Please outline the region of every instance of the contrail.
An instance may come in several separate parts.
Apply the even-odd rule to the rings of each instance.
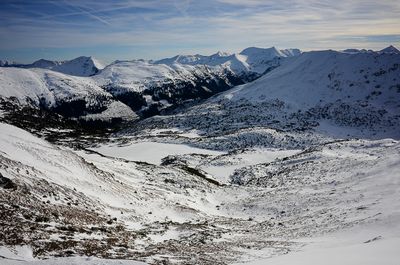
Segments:
[[[74,8],[80,11],[78,14],[85,14],[90,17],[102,23],[108,25],[112,25],[109,22],[98,16],[84,9],[77,5],[75,5],[70,2],[66,0],[62,1],[69,6]]]

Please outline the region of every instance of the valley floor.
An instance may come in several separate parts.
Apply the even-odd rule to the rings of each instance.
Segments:
[[[175,130],[155,132],[144,137],[118,136],[105,143],[77,148],[53,144],[11,125],[0,123],[0,223],[0,264],[142,264],[138,261],[150,264],[290,264],[395,264],[400,258],[397,248],[400,242],[400,142],[392,139],[371,140],[353,139],[316,138],[316,143],[305,147],[273,148],[260,145],[237,149],[215,150],[201,148],[202,144],[189,144],[205,137],[200,134]]]

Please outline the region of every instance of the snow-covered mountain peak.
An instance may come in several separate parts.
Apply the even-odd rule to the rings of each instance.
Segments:
[[[83,63],[87,62],[93,64],[93,66],[94,66],[100,70],[104,68],[106,66],[102,63],[96,58],[92,56],[81,56],[76,58],[73,60],[77,60],[79,62],[83,62]]]
[[[0,66],[9,66],[23,68],[38,68],[51,70],[69,75],[78,76],[91,76],[99,72],[104,67],[98,60],[93,57],[81,56],[71,60],[58,61],[54,60],[40,59],[30,64],[20,64],[12,63],[14,64],[6,63],[8,64],[2,63]]]
[[[83,56],[81,56],[76,58],[69,61],[65,61],[54,67],[50,68],[52,70],[60,72],[71,75],[80,76],[90,76],[96,74],[99,70],[103,68],[103,67],[95,58],[91,57]]]
[[[267,55],[273,58],[274,57],[279,57],[284,56],[276,47],[264,48],[253,47],[249,47],[249,48],[244,49],[240,54],[253,57],[258,56],[263,56]]]
[[[266,48],[250,47],[243,50],[240,54],[243,55],[253,58],[259,58],[268,59],[272,59],[276,57],[290,57],[299,55],[302,52],[298,49],[282,49],[280,50],[273,46],[274,47]]]
[[[219,51],[216,53],[211,55],[210,57],[226,57],[231,55],[231,53],[220,51]]]

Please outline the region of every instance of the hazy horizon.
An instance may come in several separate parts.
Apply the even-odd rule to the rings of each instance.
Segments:
[[[229,52],[227,51],[220,50],[209,53],[205,54],[201,54],[196,52],[189,54],[185,53],[185,54],[180,53],[168,55],[164,57],[154,58],[117,58],[110,61],[106,61],[102,60],[97,57],[90,54],[83,54],[72,57],[60,58],[55,57],[53,58],[38,58],[31,61],[27,61],[21,62],[23,61],[10,60],[6,58],[0,58],[0,60],[7,61],[13,63],[30,64],[42,59],[46,60],[57,61],[63,61],[72,60],[82,56],[95,58],[98,61],[105,66],[119,60],[123,61],[130,60],[145,60],[154,61],[162,59],[170,58],[179,55],[196,55],[209,56],[217,53],[218,52]],[[257,48],[266,48],[266,49],[274,47],[280,50],[287,49],[295,49],[295,47],[291,48],[284,48],[273,46],[268,47],[255,47]],[[315,49],[313,50],[301,50],[301,52],[317,51],[326,50],[336,50],[334,49]],[[398,49],[399,48],[391,44],[386,45],[388,46],[381,47],[373,51],[378,51],[388,47],[393,46]],[[243,49],[235,51],[230,51],[231,54],[238,53],[245,49],[249,47],[244,47]],[[367,49],[361,47],[359,48],[353,48],[356,49]],[[345,50],[343,49],[335,49],[338,51]],[[372,50],[371,48],[366,50]],[[256,46],[249,46],[254,47]]]

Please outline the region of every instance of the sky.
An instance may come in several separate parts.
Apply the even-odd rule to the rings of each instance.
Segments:
[[[282,0],[278,1],[260,0],[106,0],[0,0],[0,59],[6,59],[23,63],[29,63],[41,58],[56,60],[71,59],[82,55],[93,56],[106,63],[119,59],[158,59],[179,54],[211,54],[219,51],[238,52],[247,47],[253,46],[260,47],[297,48],[310,50],[357,48],[380,49],[390,45],[400,47],[400,0]]]

